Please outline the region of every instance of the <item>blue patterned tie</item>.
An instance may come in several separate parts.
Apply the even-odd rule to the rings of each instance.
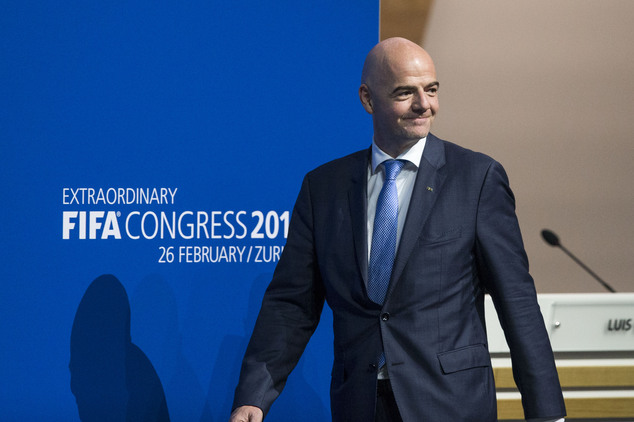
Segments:
[[[396,183],[396,178],[402,169],[405,163],[397,160],[388,160],[383,163],[385,170],[385,181],[377,201],[370,256],[368,280],[368,296],[374,302],[382,305],[386,295],[390,279],[395,256],[398,225],[398,197]],[[378,368],[384,367],[385,362],[385,356],[383,352],[379,356]]]
[[[388,160],[383,163],[385,170],[385,181],[377,201],[369,263],[368,284],[368,294],[370,299],[377,304],[383,304],[387,292],[395,256],[398,222],[398,198],[396,184],[396,178],[404,166],[404,161],[394,160]]]

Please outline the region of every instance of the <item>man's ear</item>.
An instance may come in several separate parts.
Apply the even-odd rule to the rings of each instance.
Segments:
[[[366,84],[362,84],[359,89],[359,94],[360,100],[364,108],[369,114],[373,114],[373,108],[370,91],[367,85]]]

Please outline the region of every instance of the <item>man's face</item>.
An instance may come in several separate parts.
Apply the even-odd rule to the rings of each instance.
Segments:
[[[396,148],[401,151],[409,147],[428,134],[432,123],[439,107],[437,94],[438,84],[433,63],[428,56],[420,54],[401,54],[384,60],[377,68],[368,82],[361,87],[362,101],[366,110],[373,115],[374,132],[375,142],[383,149],[390,153],[389,149]],[[367,103],[363,101],[364,89]]]

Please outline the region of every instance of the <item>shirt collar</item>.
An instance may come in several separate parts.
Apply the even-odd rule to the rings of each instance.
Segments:
[[[409,149],[399,155],[396,159],[403,160],[412,164],[413,164],[417,169],[421,161],[426,142],[426,137],[421,139]],[[375,173],[378,166],[385,161],[392,159],[394,158],[380,149],[373,140],[372,147],[372,174]]]

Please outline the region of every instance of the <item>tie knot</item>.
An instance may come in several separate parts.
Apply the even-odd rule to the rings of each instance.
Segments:
[[[388,160],[383,162],[385,168],[386,180],[395,180],[398,175],[404,166],[406,162],[399,160]]]

